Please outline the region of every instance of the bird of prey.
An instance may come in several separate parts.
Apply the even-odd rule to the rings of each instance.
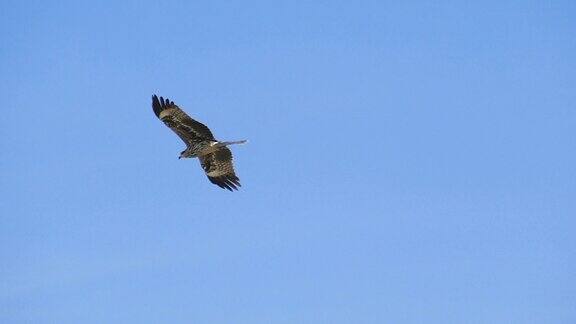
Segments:
[[[198,158],[202,167],[210,182],[230,191],[237,190],[241,186],[239,180],[234,171],[232,154],[227,145],[246,143],[246,140],[227,142],[223,142],[216,140],[209,128],[203,124],[193,119],[189,116],[180,108],[167,98],[159,97],[152,95],[152,105],[154,113],[160,120],[180,137],[187,146],[185,150],[181,152],[179,158]]]

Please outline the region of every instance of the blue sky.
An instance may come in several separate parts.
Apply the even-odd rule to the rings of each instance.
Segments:
[[[576,180],[576,4],[572,1],[392,1],[163,1],[87,2],[3,1],[0,7],[0,93],[4,101],[0,129],[0,323],[574,323],[576,319]],[[177,160],[183,145],[152,113],[150,98],[153,93],[171,98],[193,117],[209,125],[219,140],[249,139],[249,144],[232,148],[243,187],[232,194],[209,183],[196,160]]]

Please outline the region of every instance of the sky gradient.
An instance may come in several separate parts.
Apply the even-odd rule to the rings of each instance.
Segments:
[[[0,3],[0,92],[4,106],[0,126],[0,323],[576,323],[576,1],[406,1],[189,1],[59,2],[9,0]],[[152,114],[150,95],[169,97],[190,115],[208,125],[220,140],[249,139],[248,145],[232,147],[242,188],[234,194],[210,184],[196,160],[177,160],[184,144]]]

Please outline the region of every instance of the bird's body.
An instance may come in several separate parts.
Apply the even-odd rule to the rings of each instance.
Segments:
[[[221,142],[216,140],[208,127],[201,123],[193,119],[171,101],[167,99],[153,95],[152,100],[153,109],[157,117],[172,130],[183,140],[187,147],[181,153],[179,158],[199,158],[201,165],[210,181],[215,184],[231,191],[241,186],[239,180],[234,171],[231,152],[227,147],[228,145],[245,143],[246,141]]]

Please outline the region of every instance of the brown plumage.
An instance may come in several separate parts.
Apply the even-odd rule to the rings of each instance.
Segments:
[[[154,95],[152,97],[152,105],[154,112],[158,118],[179,136],[187,146],[186,150],[182,151],[179,158],[185,158],[198,157],[202,167],[210,182],[229,190],[237,190],[241,186],[239,180],[234,171],[232,154],[227,145],[243,143],[247,141],[222,142],[217,141],[208,127],[201,123],[193,119],[171,101]]]

